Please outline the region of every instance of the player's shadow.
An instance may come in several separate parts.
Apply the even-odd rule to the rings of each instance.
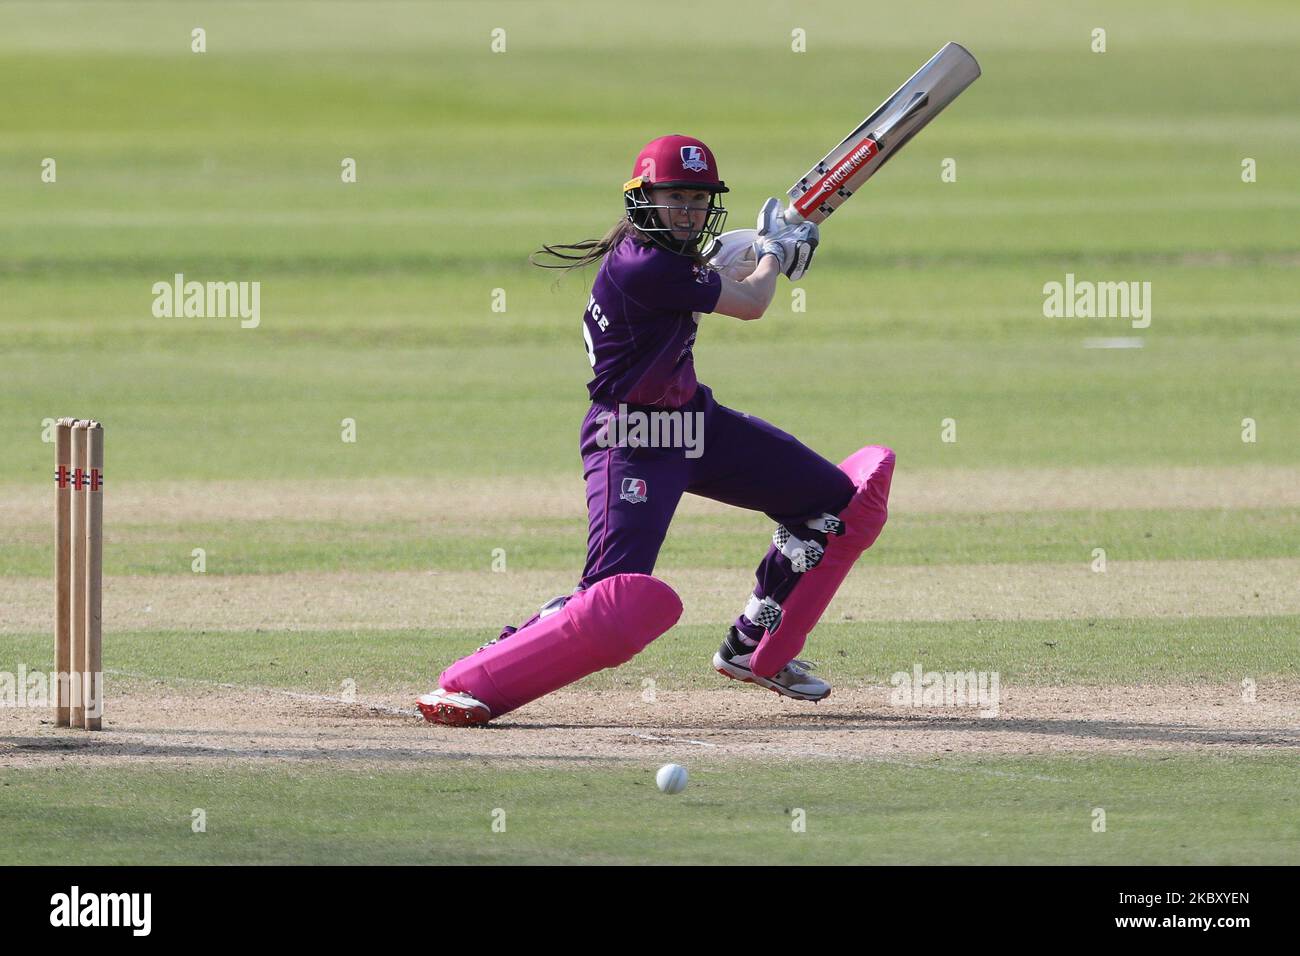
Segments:
[[[1122,741],[1176,742],[1199,744],[1243,744],[1300,747],[1300,729],[1291,727],[1221,728],[1202,725],[1113,719],[1041,718],[923,714],[837,713],[814,717],[813,721],[794,725],[780,723],[782,729],[819,730],[869,730],[886,726],[891,730],[918,731],[941,729],[946,732],[969,733],[1006,733],[1077,737]]]

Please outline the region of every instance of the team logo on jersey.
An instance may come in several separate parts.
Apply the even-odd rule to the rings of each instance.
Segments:
[[[681,146],[680,151],[683,168],[690,171],[703,172],[708,171],[707,161],[701,147],[695,146]]]
[[[622,478],[620,499],[632,503],[641,503],[647,501],[647,484],[644,479],[634,478]]]

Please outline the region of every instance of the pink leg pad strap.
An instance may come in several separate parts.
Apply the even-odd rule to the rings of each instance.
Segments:
[[[875,542],[887,519],[887,506],[895,460],[894,452],[885,446],[867,446],[849,457],[838,466],[856,483],[857,491],[840,515],[847,527],[843,534],[829,537],[822,560],[811,570],[803,574],[782,606],[782,615],[777,630],[765,634],[750,662],[751,670],[760,676],[770,678],[800,653],[810,632],[819,620],[848,573],[861,554]]]
[[[562,609],[449,666],[438,681],[442,688],[471,694],[489,707],[495,718],[602,669],[622,665],[678,622],[683,604],[671,587],[650,575],[618,574],[601,580],[569,599]]]

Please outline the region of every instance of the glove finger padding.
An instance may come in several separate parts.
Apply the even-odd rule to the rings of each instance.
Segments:
[[[775,198],[769,198],[760,209],[757,219],[757,233],[760,238],[774,237],[784,230],[788,228],[782,216],[780,199]]]
[[[819,242],[820,232],[817,224],[805,222],[794,225],[787,223],[782,214],[780,199],[769,198],[760,209],[757,219],[756,259],[770,253],[778,258],[780,270],[792,281],[799,281],[807,271]]]
[[[791,233],[792,253],[784,272],[791,281],[797,281],[803,277],[810,266],[815,251],[819,244],[819,226],[814,223],[804,223],[794,228]]]

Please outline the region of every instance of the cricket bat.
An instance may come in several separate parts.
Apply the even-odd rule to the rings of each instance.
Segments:
[[[980,67],[972,55],[956,42],[947,43],[903,85],[788,190],[789,204],[781,215],[790,226],[805,222],[820,223],[844,203],[916,134],[980,76]],[[743,280],[757,265],[753,243],[758,233],[752,229],[736,229],[720,235],[704,254],[714,268],[733,279]]]
[[[823,222],[914,136],[980,76],[980,67],[972,55],[961,45],[949,41],[905,83],[788,190],[790,203],[783,216],[788,223]]]

